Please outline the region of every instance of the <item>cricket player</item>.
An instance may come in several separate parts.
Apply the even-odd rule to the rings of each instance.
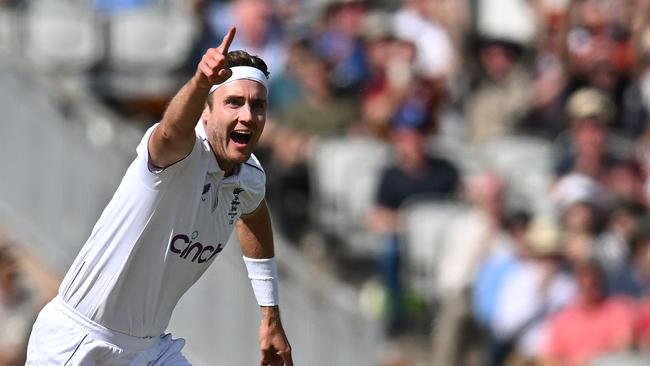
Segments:
[[[33,327],[28,347],[27,365],[190,365],[181,352],[184,342],[165,333],[173,310],[181,296],[192,286],[224,248],[232,231],[236,229],[244,259],[256,298],[261,308],[262,318],[259,334],[261,354],[260,365],[293,365],[291,348],[282,326],[278,307],[277,272],[269,214],[264,199],[266,174],[252,153],[265,125],[268,89],[267,85],[268,71],[264,61],[243,51],[227,51],[236,33],[233,26],[218,47],[206,51],[194,75],[173,98],[161,121],[147,131],[137,149],[137,155],[61,284],[58,295],[41,312]]]

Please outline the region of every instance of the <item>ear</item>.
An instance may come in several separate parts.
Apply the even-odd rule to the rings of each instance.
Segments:
[[[201,120],[205,122],[206,121],[208,121],[210,116],[211,112],[209,105],[206,103],[204,107],[204,109],[201,115]]]

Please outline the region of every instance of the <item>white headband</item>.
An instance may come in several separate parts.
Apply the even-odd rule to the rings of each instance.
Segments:
[[[230,82],[237,80],[242,80],[242,79],[255,81],[263,85],[268,92],[268,85],[266,75],[260,70],[254,67],[248,66],[236,66],[230,68],[232,75],[227,80],[220,84],[216,84],[211,87],[209,94],[213,93],[217,89],[221,86]]]

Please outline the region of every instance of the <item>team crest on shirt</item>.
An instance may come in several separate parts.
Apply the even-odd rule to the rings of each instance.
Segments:
[[[206,200],[207,199],[203,196],[207,193],[208,193],[211,187],[211,183],[206,183],[208,184],[205,184],[202,191],[201,199],[204,203]]]
[[[241,202],[240,203],[239,195],[244,191],[243,189],[238,187],[234,189],[233,193],[234,195],[233,199],[230,204],[230,208],[228,213],[229,221],[228,223],[231,225],[234,223],[235,219],[237,216],[237,209]]]

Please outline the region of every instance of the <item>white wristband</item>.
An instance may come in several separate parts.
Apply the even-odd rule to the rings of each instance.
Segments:
[[[272,258],[257,259],[244,256],[243,257],[257,302],[261,306],[274,306],[279,304],[277,273],[277,263],[274,257]]]

